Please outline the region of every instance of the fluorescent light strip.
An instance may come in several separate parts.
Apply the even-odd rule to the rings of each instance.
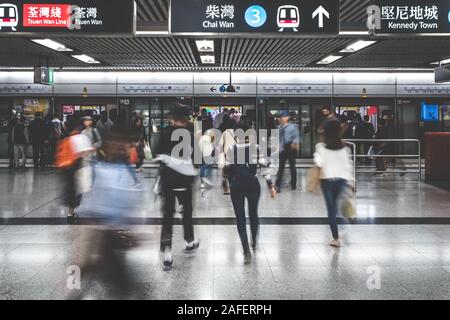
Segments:
[[[368,31],[341,31],[340,30],[339,35],[367,35],[369,34]]]
[[[31,41],[56,51],[61,52],[69,52],[73,51],[72,49],[65,47],[66,46],[62,44],[57,42],[50,39],[31,39]]]
[[[339,52],[344,53],[353,53],[363,49],[376,43],[376,41],[360,40],[351,44],[344,49]]]
[[[80,55],[72,55],[72,57],[79,60],[89,64],[100,64],[100,62],[91,57],[84,54]]]
[[[215,56],[211,55],[204,55],[200,56],[202,64],[215,64]]]
[[[343,56],[331,55],[330,55],[321,60],[322,61],[317,62],[317,64],[325,65],[330,64],[342,58],[343,58]]]
[[[136,31],[136,35],[167,35],[170,33],[167,31]]]
[[[197,49],[199,53],[204,52],[214,52],[214,41],[212,40],[198,40],[194,41],[196,42]]]

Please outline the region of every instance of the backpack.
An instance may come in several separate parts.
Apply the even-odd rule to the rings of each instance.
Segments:
[[[61,123],[52,123],[53,129],[53,133],[52,131],[53,138],[59,139],[63,137],[63,131]]]
[[[76,161],[78,158],[74,150],[73,150],[71,138],[70,137],[63,140],[58,143],[56,152],[55,157],[55,166],[60,169],[64,169],[69,167],[73,165]]]

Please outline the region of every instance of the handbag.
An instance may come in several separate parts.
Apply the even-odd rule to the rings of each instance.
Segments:
[[[143,149],[144,154],[144,158],[149,161],[153,160],[153,156],[152,151],[148,142],[146,141],[145,141]]]
[[[350,189],[350,187],[346,187],[346,188],[342,196],[341,208],[343,216],[346,218],[351,219],[355,219],[356,217],[356,208],[354,198]]]
[[[308,192],[312,193],[316,193],[320,191],[321,170],[319,167],[315,166],[310,169],[309,170],[307,176],[307,184],[306,188]]]

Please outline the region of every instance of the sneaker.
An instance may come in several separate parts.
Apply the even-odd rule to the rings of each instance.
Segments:
[[[246,265],[250,264],[252,260],[252,256],[250,251],[246,251],[245,253],[244,251],[244,264]]]
[[[333,239],[329,244],[331,246],[336,248],[340,248],[341,245],[339,240],[337,240]]]
[[[195,240],[189,243],[186,243],[185,250],[185,251],[189,253],[193,252],[197,249],[198,249],[200,244],[199,241]]]

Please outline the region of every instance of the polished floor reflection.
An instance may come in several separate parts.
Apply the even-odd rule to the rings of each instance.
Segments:
[[[174,256],[175,265],[169,273],[162,270],[159,249],[160,225],[145,225],[123,226],[124,234],[137,241],[130,247],[115,250],[131,280],[131,285],[126,295],[119,298],[134,299],[400,299],[450,299],[450,225],[441,218],[450,218],[449,206],[450,192],[417,181],[417,177],[378,177],[366,176],[361,179],[357,193],[358,216],[362,218],[398,218],[397,224],[340,225],[343,246],[339,249],[329,248],[330,231],[324,219],[312,224],[270,224],[269,217],[314,219],[326,217],[322,198],[302,191],[284,191],[275,202],[265,195],[261,204],[261,215],[266,223],[261,226],[261,237],[251,264],[244,266],[241,247],[235,226],[222,224],[220,219],[234,216],[229,199],[217,189],[209,190],[203,199],[199,191],[196,195],[195,216],[210,218],[206,224],[196,226],[196,232],[201,241],[201,248],[194,254],[183,253],[182,228],[175,225]],[[93,276],[81,269],[81,289],[70,289],[68,269],[75,264],[74,256],[86,254],[95,245],[96,239],[85,237],[87,231],[100,229],[101,225],[47,225],[41,221],[63,220],[66,211],[59,204],[61,192],[58,174],[52,171],[34,172],[30,170],[15,173],[7,170],[0,170],[0,218],[14,218],[24,222],[0,226],[0,299],[117,299],[111,287],[115,280],[103,274]],[[155,172],[147,169],[142,178],[149,190],[138,211],[130,213],[130,217],[160,217],[160,200],[151,193]],[[89,194],[84,201],[79,215],[89,217]],[[407,217],[423,219],[423,224],[411,225]],[[301,171],[300,177],[303,182],[305,173]]]
[[[138,246],[117,252],[124,260],[125,269],[133,278],[130,292],[125,298],[138,299],[450,299],[450,228],[446,226],[342,226],[343,248],[335,249],[328,246],[329,231],[327,226],[262,226],[261,239],[251,265],[244,265],[239,240],[234,226],[196,226],[197,233],[201,239],[201,248],[194,254],[183,253],[181,227],[175,227],[174,268],[169,272],[163,272],[159,255],[159,226],[139,226],[131,228],[126,232],[140,239]],[[89,246],[80,236],[87,226],[7,226],[0,231],[0,299],[64,299],[68,297],[86,299],[115,299],[110,290],[107,279],[85,278],[81,270],[81,290],[69,290],[67,286],[68,267],[72,265],[73,250],[80,251]],[[374,280],[373,275],[380,277]]]
[[[370,175],[362,175],[358,177],[357,208],[358,216],[362,218],[389,217],[450,217],[448,208],[450,192],[446,190],[418,181],[416,173],[403,177],[392,175],[381,177]],[[0,204],[0,218],[26,217],[31,218],[54,217],[65,217],[65,209],[60,206],[60,200],[62,196],[61,177],[54,171],[35,172],[31,169],[19,172],[0,169]],[[270,198],[267,192],[263,192],[260,207],[260,217],[326,217],[325,205],[321,195],[307,193],[305,189],[306,170],[299,170],[299,189],[294,192],[289,190],[289,181],[286,181],[286,191],[281,193],[275,201]],[[202,197],[198,181],[194,200],[195,204],[194,217],[234,217],[231,202],[229,196],[224,196],[218,186],[210,190]],[[143,183],[148,190],[138,210],[127,214],[132,217],[160,217],[160,198],[155,196],[152,191],[157,173],[156,169],[146,169],[141,176]],[[90,194],[85,197],[79,210],[81,216],[89,216]],[[219,180],[217,176],[215,180],[217,184]]]

